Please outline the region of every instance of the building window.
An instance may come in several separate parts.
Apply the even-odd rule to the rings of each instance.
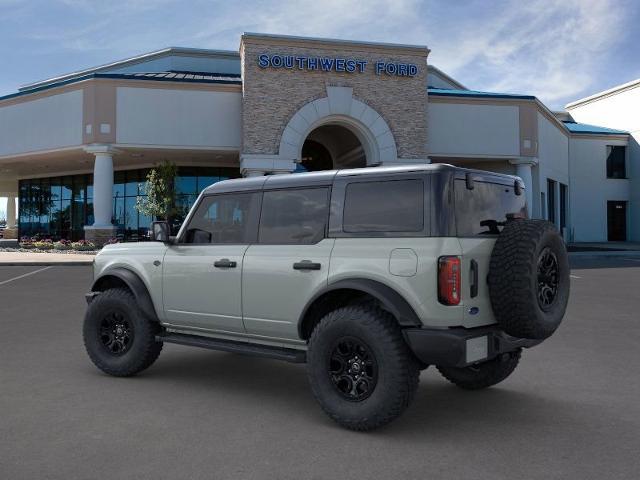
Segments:
[[[79,240],[84,237],[84,225],[93,225],[93,175],[75,175],[71,176],[21,180],[19,188],[19,231],[21,236],[38,236],[43,238]],[[140,240],[146,238],[152,219],[139,213],[135,207],[137,196],[145,196],[145,183],[148,170],[115,171],[112,204],[112,220],[116,230],[116,236],[122,240]],[[224,179],[239,177],[239,171],[233,168],[179,167],[175,183],[177,198],[176,203],[177,211],[172,230],[176,232],[199,194],[205,187]]]
[[[547,219],[552,223],[556,224],[556,181],[549,179],[547,179]]]
[[[607,146],[607,160],[606,164],[607,172],[607,178],[612,179],[622,179],[626,178],[626,146]]]
[[[561,183],[560,186],[560,231],[566,227],[567,208],[568,198],[568,186]]]

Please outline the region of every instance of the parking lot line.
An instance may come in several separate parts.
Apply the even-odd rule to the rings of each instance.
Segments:
[[[49,269],[53,267],[49,266],[48,266],[43,268],[42,268],[13,278],[0,282],[0,286],[26,277]]]
[[[579,279],[582,277],[575,275],[571,274],[570,277],[570,278],[574,278]]]

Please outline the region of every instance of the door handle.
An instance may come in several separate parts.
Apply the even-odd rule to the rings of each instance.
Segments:
[[[473,298],[478,295],[478,282],[479,284],[478,275],[478,263],[472,259],[470,263],[470,297]]]
[[[221,259],[214,262],[214,267],[219,268],[236,268],[237,264],[237,262],[224,258],[225,259]]]
[[[293,264],[293,269],[296,270],[320,270],[321,268],[321,264],[319,263],[312,262],[308,260],[302,260],[304,261],[297,262]]]

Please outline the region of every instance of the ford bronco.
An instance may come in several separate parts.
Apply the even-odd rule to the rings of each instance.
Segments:
[[[269,176],[222,181],[203,190],[175,238],[170,236],[167,222],[152,223],[152,242],[114,244],[104,247],[95,259],[94,274],[83,328],[84,342],[90,358],[99,369],[113,376],[131,376],[153,365],[165,342],[306,363],[311,390],[324,411],[343,427],[367,431],[392,421],[405,410],[417,390],[420,370],[432,365],[448,380],[465,389],[480,389],[500,383],[516,369],[522,350],[537,345],[556,330],[564,316],[569,294],[569,266],[564,242],[551,222],[528,219],[524,187],[519,177],[439,165],[382,167]]]

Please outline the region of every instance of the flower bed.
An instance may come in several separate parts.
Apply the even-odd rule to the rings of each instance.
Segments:
[[[23,252],[46,253],[88,254],[96,254],[101,248],[89,241],[83,240],[75,242],[62,239],[54,242],[52,239],[35,237],[21,237],[18,248],[0,248],[0,252]],[[108,243],[118,243],[115,239]]]

